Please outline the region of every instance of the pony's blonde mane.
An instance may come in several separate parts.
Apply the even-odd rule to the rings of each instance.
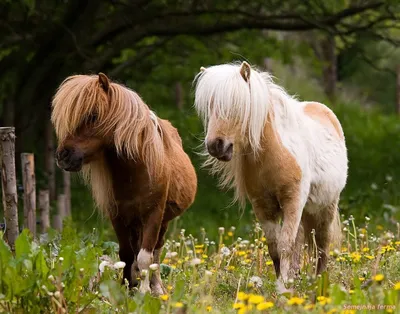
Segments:
[[[248,139],[251,151],[256,157],[260,151],[266,123],[272,123],[275,133],[277,124],[287,123],[296,123],[296,118],[293,110],[290,106],[292,102],[296,102],[295,98],[287,94],[282,87],[274,83],[272,76],[268,73],[252,68],[247,83],[240,72],[241,67],[240,63],[230,63],[203,68],[195,78],[195,108],[203,120],[206,129],[212,114],[216,114],[218,118],[241,125],[242,136]],[[203,167],[211,167],[211,173],[219,175],[220,187],[234,188],[235,194],[232,204],[239,201],[240,206],[244,207],[246,199],[246,192],[243,169],[244,152],[236,151],[231,161],[223,162],[206,154],[208,157]],[[268,115],[273,112],[274,119],[268,120]]]
[[[64,80],[58,89],[53,99],[52,105],[53,109],[51,118],[60,144],[69,136],[74,134],[85,122],[93,114],[97,115],[97,121],[95,125],[95,130],[99,135],[106,134],[112,137],[108,140],[115,146],[117,154],[126,158],[143,162],[147,168],[152,179],[162,174],[164,170],[164,156],[166,140],[163,134],[162,129],[155,114],[150,110],[137,93],[119,84],[110,82],[107,92],[101,85],[98,75],[73,75]],[[113,197],[109,170],[108,170],[104,160],[85,165],[82,171],[87,182],[91,184],[94,197],[98,206],[104,208],[108,206]]]

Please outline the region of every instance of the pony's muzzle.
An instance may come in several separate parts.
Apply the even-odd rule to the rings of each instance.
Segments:
[[[232,159],[233,151],[233,145],[234,144],[229,141],[219,137],[215,139],[210,141],[206,142],[207,149],[210,155],[222,161],[229,161]]]
[[[56,152],[55,156],[56,162],[58,167],[66,171],[75,172],[80,171],[82,167],[83,163],[83,159],[84,155],[80,150],[76,150],[71,148],[64,148]]]

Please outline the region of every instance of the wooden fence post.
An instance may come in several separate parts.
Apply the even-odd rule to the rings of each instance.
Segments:
[[[48,186],[50,201],[55,201],[57,196],[56,195],[56,172],[54,156],[54,145],[53,130],[53,126],[49,118],[46,128],[46,142],[45,161],[45,165],[46,173],[48,181]]]
[[[183,88],[181,82],[177,82],[175,85],[175,97],[177,108],[181,111],[183,111],[184,100],[183,95]]]
[[[3,203],[6,226],[6,238],[13,252],[15,249],[15,241],[19,234],[18,221],[18,209],[17,204],[18,200],[17,195],[15,165],[15,127],[0,127],[0,151],[1,167],[2,193]]]
[[[50,216],[49,195],[49,191],[47,190],[43,190],[39,191],[39,205],[41,221],[41,233],[46,233],[47,231],[50,227]]]
[[[65,212],[67,216],[71,216],[71,199],[70,176],[70,172],[66,171],[63,171],[63,184],[65,199]]]
[[[59,194],[57,200],[57,213],[54,217],[53,220],[54,228],[59,231],[62,231],[63,225],[63,220],[66,215],[65,210],[65,206],[66,204],[65,199],[65,195],[63,194]]]
[[[35,175],[34,158],[34,154],[28,153],[21,153],[22,174],[24,193],[24,228],[28,228],[34,237],[36,234],[36,188]]]

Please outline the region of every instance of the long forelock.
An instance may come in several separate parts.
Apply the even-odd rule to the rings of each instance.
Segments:
[[[196,109],[206,125],[212,114],[215,114],[218,118],[240,124],[243,136],[247,137],[251,146],[255,151],[259,149],[262,135],[271,103],[269,88],[268,84],[271,80],[269,73],[261,73],[255,70],[251,70],[250,79],[247,83],[240,74],[240,66],[233,64],[222,64],[224,65],[213,66],[200,73],[195,79],[196,88],[195,95],[195,105]]]
[[[84,123],[87,116],[95,112],[98,116],[96,129],[101,134],[112,134],[114,143],[117,153],[131,159],[140,160],[149,168],[149,172],[153,175],[163,173],[164,146],[157,118],[144,102],[138,94],[122,85],[115,83],[110,83],[108,96],[99,84],[97,75],[75,75],[67,78],[60,86],[53,100],[52,120],[58,138],[60,142],[73,133]]]

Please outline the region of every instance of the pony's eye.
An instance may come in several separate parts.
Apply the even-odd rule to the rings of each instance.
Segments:
[[[88,117],[87,122],[90,123],[94,123],[96,122],[98,117],[97,114],[92,114]]]

